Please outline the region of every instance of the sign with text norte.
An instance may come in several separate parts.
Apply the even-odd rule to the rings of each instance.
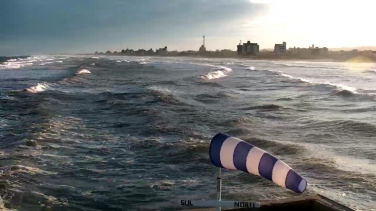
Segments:
[[[180,204],[181,206],[192,207],[217,207],[236,208],[258,208],[260,207],[260,203],[258,202],[254,202],[234,201],[222,201],[212,200],[204,201],[196,200],[198,201],[188,200],[180,200]]]

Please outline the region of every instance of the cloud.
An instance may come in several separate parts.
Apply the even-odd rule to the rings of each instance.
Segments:
[[[163,41],[177,37],[186,38],[205,33],[209,35],[221,34],[225,35],[230,33],[223,30],[240,19],[247,19],[255,17],[267,9],[265,5],[254,4],[247,0],[234,0],[230,1],[224,0],[181,0],[177,1],[165,0],[130,0],[126,1],[114,0],[94,0],[88,1],[66,0],[62,1],[58,0],[14,0],[12,1],[1,1],[0,6],[0,24],[2,29],[0,33],[0,43],[20,42],[24,43],[22,51],[34,52],[36,51],[45,52],[61,50],[65,51],[69,50],[92,49],[94,45],[100,46],[113,45],[125,42],[141,46],[146,39],[150,42],[159,40]],[[0,48],[0,54],[6,54]]]

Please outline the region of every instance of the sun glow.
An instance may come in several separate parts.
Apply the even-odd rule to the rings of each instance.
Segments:
[[[252,3],[262,3],[269,4],[270,8],[269,12],[264,16],[250,22],[250,24],[259,26],[268,30],[272,30],[276,33],[288,35],[298,42],[305,40],[310,40],[310,42],[325,45],[339,47],[358,45],[376,45],[376,27],[374,27],[376,1],[364,0],[353,1],[345,0],[309,0],[305,1],[297,0],[269,0],[265,1],[259,0],[251,0]]]

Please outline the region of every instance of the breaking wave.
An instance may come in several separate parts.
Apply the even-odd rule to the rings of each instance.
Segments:
[[[227,75],[222,71],[218,70],[218,71],[211,72],[201,77],[204,79],[208,79],[208,80],[221,78],[224,77],[229,76]]]
[[[297,78],[290,75],[286,74],[282,72],[279,72],[281,76],[294,80],[296,80],[314,85],[328,85],[335,88],[338,92],[342,92],[342,93],[342,94],[347,95],[350,93],[354,94],[358,94],[357,91],[357,89],[355,87],[347,86],[343,84],[337,84],[329,82],[315,82],[302,78]],[[343,92],[341,91],[345,91]]]
[[[152,87],[148,87],[148,91],[149,89],[154,95],[157,99],[156,98],[156,102],[161,102],[171,104],[177,104],[181,103],[172,93],[172,91],[166,88],[155,86],[150,86]]]
[[[314,83],[306,79],[302,78],[296,78],[290,75],[284,73],[280,71],[279,74],[280,75],[287,78],[300,81],[303,82],[312,83]]]
[[[38,83],[37,85],[29,87],[23,90],[26,91],[30,93],[36,94],[37,93],[43,92],[47,89],[50,88],[50,84],[49,84],[45,82],[43,83]],[[86,69],[81,69],[83,70],[77,71],[77,73],[75,75],[89,74],[91,73],[90,71]],[[71,79],[69,78],[70,77],[62,79],[64,80]],[[74,77],[74,75],[72,76]]]
[[[18,69],[24,67],[31,66],[35,64],[38,64],[38,62],[41,62],[40,65],[44,65],[53,63],[54,58],[52,58],[48,56],[23,56],[19,57],[0,57],[0,69]],[[58,62],[63,62],[61,61],[55,61]]]
[[[37,93],[45,91],[48,87],[47,83],[39,83],[35,86],[33,86],[31,87],[26,89],[27,92],[33,93]]]
[[[304,68],[315,69],[319,69],[324,67],[326,69],[339,69],[341,68],[326,66],[328,65],[321,65],[323,66],[315,64],[315,66],[305,65],[298,63],[287,64],[285,63],[272,62],[273,64],[280,65],[285,67],[289,67]]]
[[[363,73],[367,73],[376,74],[376,70],[365,70],[367,71],[363,71]]]
[[[83,69],[79,71],[78,70],[77,75],[84,74],[90,74],[91,72],[90,71],[86,69]]]
[[[251,66],[248,66],[244,69],[249,70],[255,70],[255,67]]]
[[[345,97],[350,97],[354,95],[355,93],[352,92],[348,90],[342,90],[337,92],[334,94],[340,96]]]
[[[208,65],[205,66],[211,66],[218,70],[216,70],[212,72],[209,72],[208,74],[201,76],[201,78],[209,80],[221,78],[229,76],[224,73],[232,71],[232,69],[224,66],[216,66],[208,64]]]

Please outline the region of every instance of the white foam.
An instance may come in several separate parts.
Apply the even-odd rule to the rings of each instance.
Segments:
[[[312,84],[314,83],[306,79],[302,78],[296,78],[290,75],[284,73],[280,71],[279,70],[280,75],[284,77],[296,80],[299,80],[303,82],[312,83]]]
[[[218,66],[218,68],[224,70],[228,72],[232,71],[232,69],[224,66]]]
[[[322,144],[305,143],[301,143],[289,141],[285,141],[273,140],[273,142],[297,146],[302,146],[310,152],[304,155],[307,158],[311,158],[326,159],[336,164],[339,169],[355,172],[367,173],[371,174],[376,175],[376,165],[371,161],[373,160],[351,157],[353,156],[346,156],[335,152],[336,150]]]
[[[2,63],[4,64],[0,64],[0,68],[3,69],[18,69],[25,66],[29,66],[33,64],[34,63],[29,62],[17,61],[9,61],[7,62]]]
[[[55,58],[50,56],[32,56],[32,57],[13,59],[11,59],[7,61],[2,64],[0,64],[0,69],[18,69],[23,67],[30,66],[34,65],[35,62],[42,62],[39,64],[43,65],[50,64],[54,62]],[[61,63],[63,62],[61,61],[55,61]]]
[[[37,174],[52,175],[57,173],[53,172],[42,170],[36,167],[25,166],[21,165],[16,165],[17,169],[13,171],[16,172],[21,172],[31,174],[33,175]]]
[[[216,79],[228,76],[222,71],[218,70],[218,71],[211,72],[201,77],[204,79],[213,80],[211,79]]]
[[[357,88],[349,86],[347,86],[343,84],[339,84],[328,82],[316,82],[312,81],[302,78],[296,78],[290,75],[280,72],[280,75],[291,79],[295,79],[298,80],[312,84],[319,84],[328,85],[336,87],[339,91],[346,90],[355,93],[357,93]]]
[[[282,76],[292,79],[296,79],[290,75],[282,73],[281,72],[281,76]]]
[[[49,86],[45,83],[39,83],[35,86],[33,86],[31,87],[26,89],[28,92],[33,93],[37,93],[45,91],[48,87]]]
[[[354,87],[347,86],[342,84],[335,84],[327,82],[326,82],[322,84],[326,84],[337,87],[339,90],[345,90],[350,91],[354,93],[358,93],[356,91],[358,90]]]
[[[78,70],[77,74],[90,74],[91,72],[90,71],[86,69],[83,69],[79,71]]]
[[[169,89],[156,86],[153,86],[149,87],[149,89],[155,91],[163,93],[171,93],[171,89],[170,91]]]
[[[47,64],[52,64],[54,62],[46,62],[39,64],[43,66]]]
[[[222,78],[227,76],[229,76],[225,74],[225,72],[229,72],[233,70],[232,69],[228,67],[224,66],[219,66],[208,64],[201,64],[205,66],[215,67],[212,69],[217,69],[216,71],[210,72],[208,74],[201,76],[201,78],[210,80],[215,79]]]

